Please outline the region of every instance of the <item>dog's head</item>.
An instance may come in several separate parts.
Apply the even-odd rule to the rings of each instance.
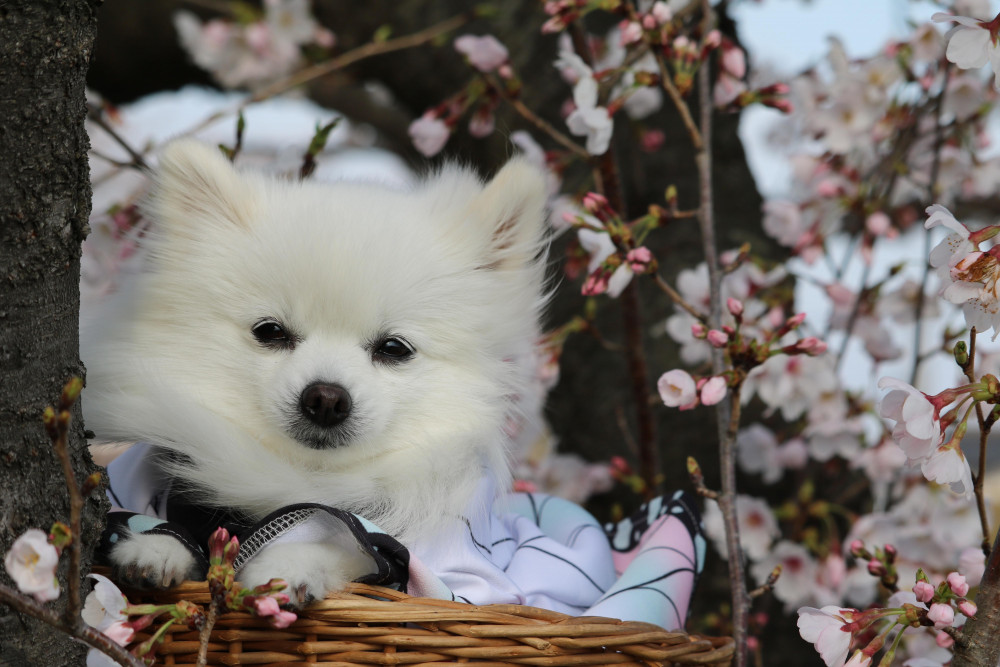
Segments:
[[[466,169],[447,167],[408,192],[361,184],[323,184],[283,181],[235,170],[216,149],[183,140],[165,149],[147,210],[153,222],[150,269],[135,285],[128,307],[109,336],[118,340],[103,356],[131,355],[171,386],[183,387],[191,401],[234,424],[245,438],[304,469],[344,470],[396,457],[401,468],[423,457],[446,458],[477,448],[497,448],[502,423],[525,376],[524,360],[530,355],[542,300],[544,179],[533,167],[515,158],[485,185]],[[110,384],[120,391],[139,391],[144,379],[129,377],[129,364],[117,361],[113,371],[92,373],[93,384]]]

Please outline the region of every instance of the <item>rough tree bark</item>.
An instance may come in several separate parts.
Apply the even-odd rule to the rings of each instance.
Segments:
[[[0,3],[0,219],[0,479],[0,553],[5,553],[15,538],[30,526],[47,530],[55,520],[69,520],[69,507],[65,481],[41,422],[42,408],[55,402],[66,379],[83,373],[78,350],[80,245],[85,235],[90,208],[88,141],[85,131],[85,77],[96,32],[97,0],[15,0]],[[83,647],[38,622],[0,607],[0,663],[3,667],[77,665],[83,664]],[[87,568],[105,510],[102,499],[93,496],[86,504],[83,521],[84,563]],[[71,440],[71,457],[80,479],[95,469],[88,455],[78,408]],[[66,575],[64,562],[59,577],[64,588]],[[5,572],[0,579],[10,584]]]

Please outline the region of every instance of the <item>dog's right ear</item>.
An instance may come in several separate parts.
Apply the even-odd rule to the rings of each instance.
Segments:
[[[162,152],[158,169],[154,172],[154,186],[148,203],[153,217],[166,228],[164,232],[197,235],[208,227],[224,225],[249,228],[253,220],[256,198],[254,189],[246,176],[238,173],[218,149],[194,140],[186,139],[172,142]]]

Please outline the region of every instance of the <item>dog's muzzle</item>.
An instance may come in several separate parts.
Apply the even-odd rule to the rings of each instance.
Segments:
[[[300,413],[313,424],[325,428],[330,428],[338,425],[345,421],[350,414],[352,406],[351,396],[343,386],[336,384],[329,384],[317,382],[306,387],[301,394],[299,404]]]

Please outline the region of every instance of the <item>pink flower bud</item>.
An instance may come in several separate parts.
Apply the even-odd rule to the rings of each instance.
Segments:
[[[257,616],[264,617],[276,615],[280,611],[278,603],[274,598],[267,596],[262,596],[254,599],[253,603],[254,607],[254,612]]]
[[[941,631],[936,634],[935,639],[936,644],[940,647],[946,649],[950,648],[954,644],[954,640],[947,632]]]
[[[825,342],[815,337],[808,337],[801,340],[796,344],[796,348],[803,353],[812,356],[816,356],[826,352],[828,346]]]
[[[725,378],[721,376],[716,376],[709,379],[701,388],[700,399],[703,405],[713,405],[719,403],[725,396],[727,392],[727,384]]]
[[[880,577],[886,573],[886,570],[883,564],[877,559],[874,558],[868,561],[867,568],[869,573],[876,577]]]
[[[849,547],[851,554],[857,557],[861,552],[865,550],[865,546],[863,541],[859,539],[856,539],[851,542]]]
[[[669,22],[673,17],[672,11],[667,4],[661,0],[659,0],[653,4],[650,10],[650,15],[654,17],[659,24],[663,24]]]
[[[713,49],[718,47],[722,42],[721,34],[718,30],[712,29],[706,36],[703,44],[705,48]]]
[[[726,304],[729,311],[734,317],[740,317],[744,311],[744,307],[742,303],[736,299],[731,297],[727,299]]]
[[[707,332],[707,340],[713,347],[720,348],[725,347],[729,340],[729,336],[722,331],[713,329]]]
[[[631,21],[623,21],[619,24],[620,44],[623,46],[640,41],[642,38],[643,27],[637,22]]]
[[[626,256],[626,261],[634,273],[644,273],[649,266],[652,260],[652,253],[646,246],[640,246],[629,251]]]
[[[602,209],[608,206],[608,201],[603,195],[593,192],[588,192],[583,198],[583,204],[586,210],[591,214],[595,214]]]
[[[937,603],[933,603],[930,607],[927,613],[927,618],[934,623],[934,627],[939,630],[952,625],[954,621],[954,610],[949,604]]]
[[[912,590],[917,600],[924,603],[930,602],[934,596],[935,588],[929,583],[924,581],[920,581],[915,583]]]
[[[225,548],[230,539],[229,532],[224,528],[220,527],[213,532],[209,539],[209,554],[210,560],[220,562],[222,560]]]
[[[968,593],[970,587],[966,581],[965,577],[957,572],[951,572],[947,577],[947,581],[952,591],[959,597],[965,597]]]
[[[796,328],[802,324],[806,317],[806,313],[802,312],[804,313],[799,313],[791,317],[785,322],[785,326],[790,329]]]
[[[706,326],[700,323],[695,322],[691,327],[692,336],[697,339],[703,339],[707,337],[708,330]]]
[[[269,617],[269,621],[272,627],[279,629],[286,628],[298,619],[296,613],[281,610],[273,616]]]
[[[607,291],[610,278],[610,273],[600,268],[588,276],[581,289],[582,296],[595,296],[603,293]]]
[[[969,600],[962,600],[958,602],[958,610],[967,617],[974,618],[978,610],[976,604]]]

